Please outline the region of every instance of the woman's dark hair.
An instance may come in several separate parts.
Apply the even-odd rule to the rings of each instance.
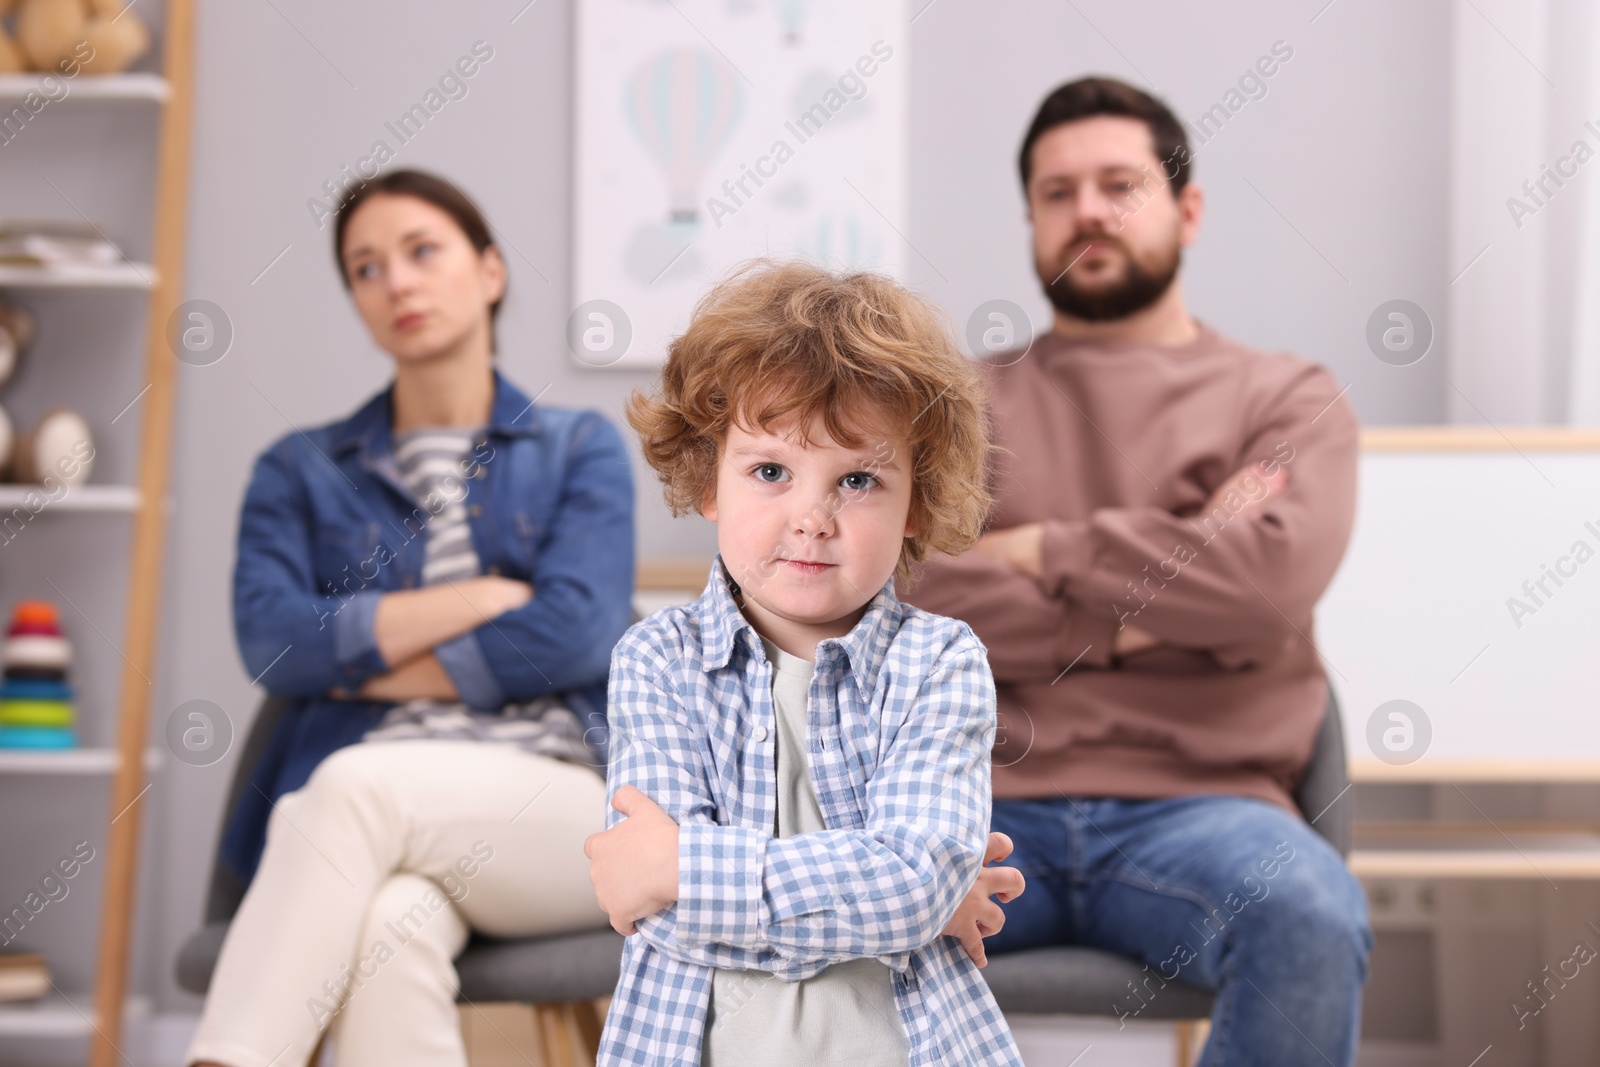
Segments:
[[[346,290],[351,286],[343,259],[348,224],[356,209],[370,197],[380,194],[411,196],[435,206],[450,216],[480,255],[494,244],[487,221],[476,204],[447,179],[419,170],[401,169],[362,183],[346,193],[340,203],[335,220],[334,249],[337,270]],[[504,297],[503,291],[502,296],[490,305],[491,351],[495,349],[494,324]]]
[[[1063,124],[1101,115],[1124,116],[1144,121],[1151,132],[1155,154],[1162,164],[1163,176],[1175,198],[1189,179],[1190,153],[1187,137],[1182,125],[1170,109],[1158,99],[1120,80],[1103,77],[1087,77],[1058,87],[1041,104],[1025,136],[1019,158],[1019,168],[1025,195],[1032,172],[1032,150],[1037,140],[1050,129]]]

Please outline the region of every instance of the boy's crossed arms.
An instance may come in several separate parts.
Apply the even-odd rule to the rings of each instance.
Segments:
[[[585,841],[595,891],[614,928],[626,935],[638,932],[658,948],[686,961],[717,967],[754,965],[746,953],[772,957],[769,970],[804,977],[810,963],[910,952],[943,935],[956,937],[979,968],[987,963],[982,939],[999,931],[1005,918],[994,898],[1009,902],[1024,889],[1023,875],[1013,868],[989,865],[1009,856],[1012,842],[1002,834],[990,834],[981,862],[962,843],[988,822],[988,752],[994,728],[969,712],[993,683],[976,639],[947,646],[866,787],[868,820],[861,830],[833,829],[781,838],[745,826],[719,825],[702,764],[710,743],[662,685],[673,673],[659,651],[626,638],[613,657],[614,756],[608,829]],[[949,915],[936,933],[932,920]]]
[[[626,817],[613,828],[588,837],[584,851],[591,861],[591,877],[600,903],[618,932],[628,936],[637,931],[636,922],[677,902],[679,825],[658,805],[632,785],[622,785],[612,798],[612,808]],[[978,878],[940,934],[958,937],[965,952],[980,968],[987,964],[982,940],[999,932],[1004,924],[1004,913],[996,901],[1009,902],[1021,893],[1025,884],[1023,873],[1011,867],[990,866],[1007,858],[1014,847],[1008,835],[992,831]]]

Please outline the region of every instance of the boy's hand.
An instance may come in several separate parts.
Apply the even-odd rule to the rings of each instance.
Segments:
[[[999,932],[1005,921],[1004,912],[991,897],[997,895],[1002,902],[1010,902],[1024,891],[1025,881],[1022,873],[1014,868],[988,865],[1009,857],[1013,847],[1012,841],[1004,833],[992,832],[989,837],[983,866],[973,887],[941,933],[959,938],[965,952],[980,969],[988,962],[982,940]]]
[[[609,916],[613,928],[625,936],[636,932],[636,920],[653,914],[677,901],[679,832],[677,823],[652,800],[630,784],[617,789],[611,806],[628,818],[610,829],[587,837],[583,852],[591,861],[590,877],[600,905]]]

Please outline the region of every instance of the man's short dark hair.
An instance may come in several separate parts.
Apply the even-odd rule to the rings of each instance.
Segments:
[[[1155,153],[1162,166],[1163,176],[1176,198],[1189,179],[1190,153],[1187,136],[1181,123],[1164,103],[1134,86],[1113,78],[1087,77],[1063,85],[1054,90],[1041,104],[1025,136],[1019,157],[1019,168],[1025,196],[1033,168],[1031,154],[1036,141],[1051,128],[1071,122],[1102,115],[1122,116],[1142,120],[1150,130]]]

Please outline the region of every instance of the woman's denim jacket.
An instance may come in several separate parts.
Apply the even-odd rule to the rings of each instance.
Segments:
[[[226,825],[221,858],[245,883],[252,878],[262,852],[270,808],[280,795],[301,787],[322,758],[359,739],[388,711],[390,703],[334,699],[332,689],[356,691],[367,679],[390,670],[374,641],[373,617],[382,594],[420,585],[429,522],[444,500],[415,501],[400,479],[391,446],[391,385],[345,421],[285,435],[258,459],[244,500],[234,581],[235,632],[246,670],[265,690],[294,698]],[[462,466],[469,526],[482,571],[530,582],[536,591],[531,601],[432,649],[465,703],[476,709],[497,710],[505,704],[559,691],[584,724],[599,768],[605,761],[605,684],[612,648],[630,623],[635,572],[634,491],[629,456],[617,429],[599,413],[538,406],[496,371],[492,416]]]

